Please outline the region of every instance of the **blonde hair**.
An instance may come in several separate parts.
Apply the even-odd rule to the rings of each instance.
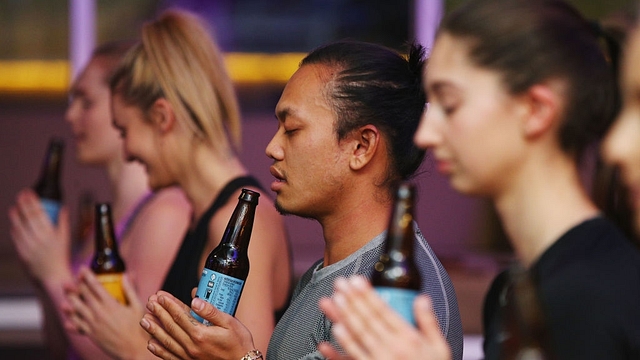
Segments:
[[[141,42],[127,54],[111,79],[112,93],[121,95],[126,103],[140,108],[146,113],[158,98],[166,98],[172,105],[179,121],[184,121],[197,137],[220,151],[229,147],[228,133],[231,137],[236,150],[240,148],[241,138],[240,114],[233,84],[226,71],[222,54],[207,28],[199,17],[183,10],[166,10],[155,20],[143,24]]]

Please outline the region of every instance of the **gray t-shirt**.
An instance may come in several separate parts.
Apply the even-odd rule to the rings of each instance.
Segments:
[[[331,332],[332,324],[318,307],[319,298],[332,296],[334,281],[339,277],[348,277],[359,274],[370,278],[373,268],[383,251],[386,232],[383,232],[357,251],[341,261],[323,268],[321,260],[314,264],[301,278],[294,291],[290,306],[276,326],[268,347],[267,360],[300,359],[324,359],[317,349],[317,345],[321,342],[327,341],[339,348]],[[435,255],[415,223],[415,240],[414,253],[417,266],[422,276],[421,292],[430,296],[439,325],[451,348],[454,360],[462,360],[463,342],[463,332],[455,292],[449,276]]]

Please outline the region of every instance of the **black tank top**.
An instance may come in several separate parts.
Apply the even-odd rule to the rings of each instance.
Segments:
[[[246,176],[237,178],[231,181],[222,189],[217,197],[209,208],[198,221],[194,229],[189,230],[185,236],[178,252],[168,273],[162,286],[162,290],[167,291],[183,302],[188,305],[191,303],[191,290],[198,285],[199,277],[199,262],[209,236],[209,223],[218,210],[223,206],[238,189],[245,187],[256,187],[262,189],[258,181],[254,178],[250,176]]]

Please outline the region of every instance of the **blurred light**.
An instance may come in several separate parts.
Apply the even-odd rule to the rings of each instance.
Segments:
[[[0,61],[0,93],[31,94],[63,94],[68,91],[70,79],[70,67],[69,62],[64,60],[48,61],[32,60],[34,61]],[[228,53],[225,57],[226,66],[233,81],[238,84],[284,84],[298,68],[299,63],[306,54],[302,53],[280,53],[276,54],[258,53]]]
[[[61,93],[67,91],[70,74],[70,70],[68,62],[63,60],[55,61],[0,61],[0,92],[5,93]]]

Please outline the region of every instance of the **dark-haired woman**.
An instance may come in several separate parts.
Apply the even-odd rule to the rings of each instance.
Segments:
[[[489,198],[493,202],[520,263],[533,283],[545,324],[546,336],[537,337],[539,350],[557,359],[639,359],[640,352],[640,254],[618,228],[603,216],[582,185],[578,163],[586,148],[602,136],[616,115],[616,90],[614,76],[591,26],[569,4],[554,0],[471,0],[443,20],[426,73],[426,86],[431,104],[415,136],[416,144],[432,150],[439,171],[449,178],[452,186],[461,193]],[[354,358],[407,358],[418,353],[423,358],[448,358],[447,350],[433,326],[426,299],[415,302],[420,331],[413,329],[391,314],[362,280],[338,281],[333,301],[326,298],[321,305],[331,319],[340,323],[333,328],[344,349]],[[495,283],[487,298],[485,308],[485,357],[490,360],[504,358],[508,343],[523,334],[506,326],[511,283],[508,277],[504,283]],[[324,355],[340,358],[334,349],[323,345]]]

